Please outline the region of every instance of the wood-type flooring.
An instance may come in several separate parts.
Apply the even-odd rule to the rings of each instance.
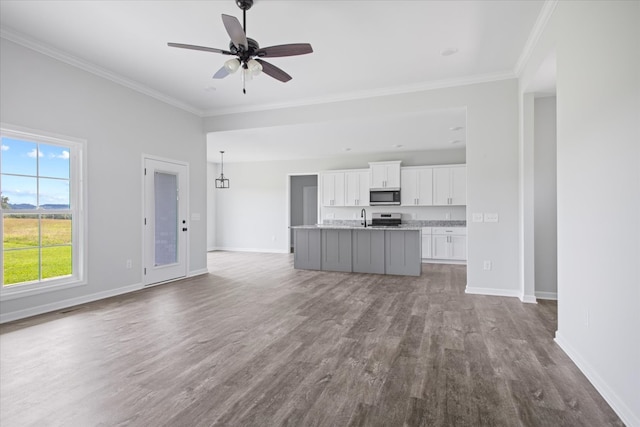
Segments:
[[[523,304],[517,298],[465,295],[466,266],[424,264],[421,278],[293,270],[291,254],[208,253],[208,274],[0,326],[0,426],[27,426],[539,426],[616,426],[624,424],[553,340],[556,324],[556,303]]]

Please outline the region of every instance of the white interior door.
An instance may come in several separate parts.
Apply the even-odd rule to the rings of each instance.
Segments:
[[[144,207],[144,273],[143,283],[147,285],[163,282],[187,276],[187,244],[188,230],[187,215],[188,211],[187,185],[188,173],[186,165],[145,158],[144,163]]]

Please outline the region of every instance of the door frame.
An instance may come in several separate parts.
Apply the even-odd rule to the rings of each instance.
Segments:
[[[141,202],[141,221],[142,227],[141,262],[140,272],[142,278],[141,283],[143,287],[151,287],[183,279],[189,277],[190,267],[190,188],[190,168],[188,162],[142,153],[141,164],[141,189],[142,193]],[[186,167],[186,181],[185,185],[186,189],[186,224],[188,230],[185,237],[185,268],[186,266],[185,276],[154,283],[146,283],[145,277],[146,247],[146,235],[145,218],[146,210],[145,177],[145,160],[151,160],[174,164]]]
[[[287,235],[285,253],[290,253],[293,243],[290,230],[291,224],[291,180],[293,177],[304,176],[317,176],[318,190],[317,195],[318,199],[317,204],[317,221],[320,222],[321,221],[320,214],[321,201],[320,180],[320,172],[310,172],[308,173],[290,173],[286,175],[286,198],[287,202],[286,217],[286,233]]]

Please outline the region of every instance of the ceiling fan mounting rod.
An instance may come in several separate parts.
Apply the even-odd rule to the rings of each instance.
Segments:
[[[243,9],[243,28],[246,36],[247,33],[246,28],[246,11],[250,9],[252,7],[254,0],[236,0],[236,4],[242,11]]]

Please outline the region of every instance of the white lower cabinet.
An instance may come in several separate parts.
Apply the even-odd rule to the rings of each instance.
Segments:
[[[422,242],[422,259],[432,259],[432,232],[431,227],[423,227],[421,232]]]
[[[431,258],[436,259],[462,261],[467,260],[467,240],[465,227],[453,227],[449,228],[441,227],[433,227],[431,238]]]

